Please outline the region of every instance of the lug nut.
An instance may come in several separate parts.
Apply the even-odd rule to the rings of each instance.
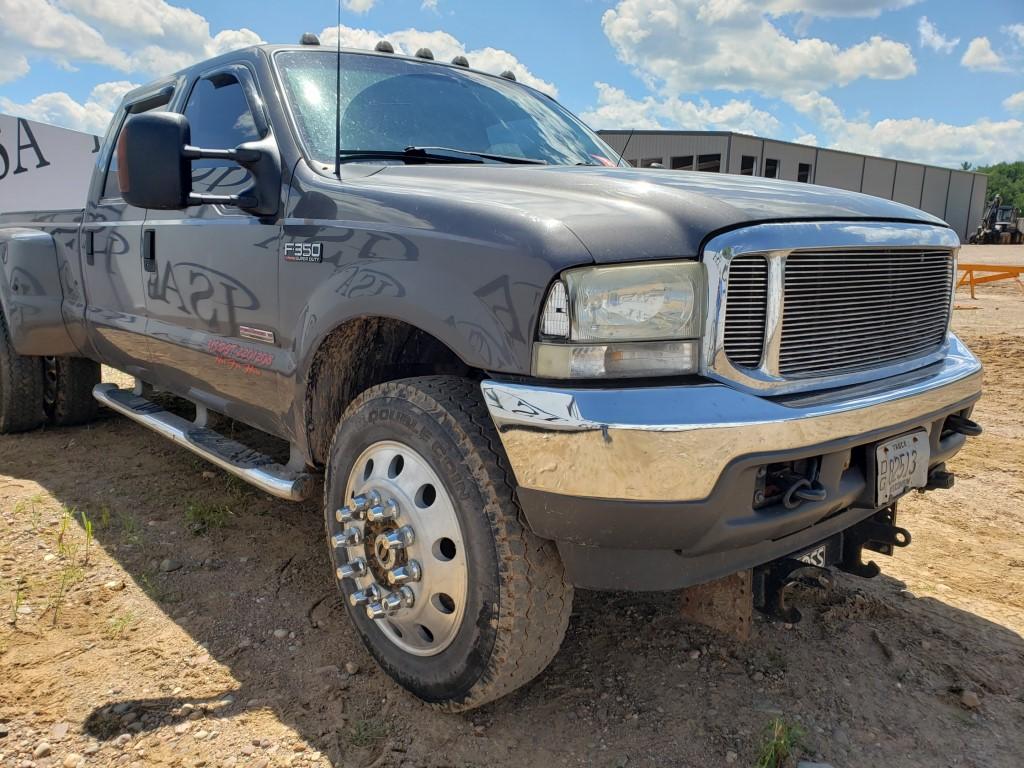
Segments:
[[[366,606],[365,611],[368,618],[375,620],[386,618],[389,614],[388,610],[382,602],[378,601],[369,604]]]
[[[412,544],[415,539],[414,530],[409,526],[403,526],[385,536],[386,548],[390,551],[401,550]]]
[[[379,603],[383,596],[382,590],[375,582],[365,589],[354,592],[349,596],[349,602],[353,607],[357,607],[374,603]]]
[[[366,512],[366,520],[372,523],[381,522],[394,519],[398,516],[398,506],[394,499],[389,499],[383,503],[369,508]]]
[[[337,575],[339,579],[360,577],[364,575],[368,572],[368,567],[364,558],[356,558],[351,561],[342,565],[337,568]]]
[[[349,504],[354,514],[358,516],[368,508],[380,504],[380,494],[375,489],[365,494],[355,496]]]
[[[387,594],[384,598],[382,602],[389,614],[393,614],[402,608],[409,608],[413,606],[415,601],[415,596],[411,588],[406,586],[400,588],[398,591]]]
[[[420,564],[415,560],[410,560],[406,565],[397,567],[387,572],[387,581],[393,586],[405,584],[409,582],[416,582],[420,580],[422,575],[422,570]]]
[[[353,546],[357,546],[363,542],[363,536],[361,531],[356,528],[348,528],[331,538],[335,549]]]
[[[350,507],[346,506],[336,510],[335,515],[337,522],[344,525],[350,523],[356,519],[356,515]]]

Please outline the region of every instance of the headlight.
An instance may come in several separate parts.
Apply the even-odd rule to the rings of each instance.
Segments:
[[[540,325],[542,340],[535,345],[534,375],[553,378],[612,376],[645,376],[692,373],[698,369],[698,340],[703,330],[705,283],[703,264],[694,262],[660,262],[654,263],[589,267],[568,270],[552,287],[545,302]]]
[[[570,270],[563,275],[568,291],[571,314],[571,341],[651,340],[696,338],[700,335],[702,323],[703,264],[693,262],[676,262],[594,267]]]

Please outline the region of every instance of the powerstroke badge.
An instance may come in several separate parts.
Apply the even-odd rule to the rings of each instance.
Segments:
[[[299,262],[321,263],[323,260],[323,251],[321,242],[286,242],[284,245],[284,257],[286,261]]]

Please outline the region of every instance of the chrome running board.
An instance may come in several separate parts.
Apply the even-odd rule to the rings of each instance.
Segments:
[[[93,396],[102,404],[149,428],[265,492],[282,499],[300,501],[307,499],[312,491],[312,478],[308,473],[291,469],[275,462],[271,457],[249,448],[208,428],[169,412],[159,405],[128,390],[124,390],[111,383],[100,383],[93,388]]]

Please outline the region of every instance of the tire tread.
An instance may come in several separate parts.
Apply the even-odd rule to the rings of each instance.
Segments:
[[[495,644],[485,669],[470,691],[459,701],[432,703],[433,708],[451,712],[471,710],[505,695],[528,683],[547,667],[556,654],[564,638],[571,613],[573,593],[554,543],[536,537],[527,527],[515,490],[515,482],[502,446],[485,405],[477,382],[454,376],[428,376],[387,382],[364,391],[346,409],[353,412],[375,397],[392,397],[409,401],[446,426],[469,459],[468,468],[488,501],[484,508],[494,537],[498,562],[500,590]],[[344,420],[344,416],[331,443],[332,456]]]
[[[43,406],[43,377],[42,358],[19,355],[11,344],[7,321],[0,311],[0,434],[23,432],[38,428],[46,421]]]
[[[57,378],[56,399],[52,407],[46,407],[48,422],[55,426],[74,426],[92,421],[97,414],[98,404],[92,393],[93,387],[100,382],[101,372],[99,363],[86,358],[74,357],[59,357],[57,361]]]

